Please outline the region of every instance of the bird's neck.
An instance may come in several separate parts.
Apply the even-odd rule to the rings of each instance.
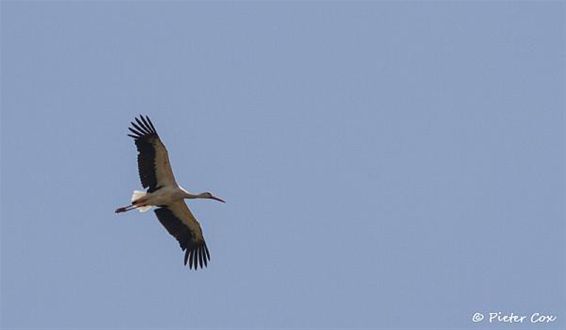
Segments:
[[[186,199],[195,199],[204,198],[203,195],[205,193],[197,194],[193,194],[186,191],[183,191],[183,198]]]

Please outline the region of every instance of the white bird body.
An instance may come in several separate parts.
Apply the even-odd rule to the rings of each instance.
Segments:
[[[119,208],[114,212],[119,213],[137,209],[141,212],[146,212],[153,207],[157,207],[155,212],[159,220],[169,233],[176,238],[185,254],[184,263],[189,262],[189,267],[196,269],[207,265],[210,255],[204,239],[200,225],[185,203],[183,199],[212,199],[223,202],[224,201],[208,192],[197,194],[191,194],[177,184],[169,160],[167,151],[149,118],[140,115],[140,119],[136,118],[137,125],[134,121],[129,129],[133,134],[127,134],[134,139],[138,150],[138,169],[143,188],[149,188],[146,192],[134,190],[132,197],[131,205]]]
[[[190,193],[181,187],[177,185],[173,186],[166,186],[160,189],[150,193],[139,191],[134,191],[132,198],[132,204],[136,204],[138,206],[137,208],[140,212],[144,212],[149,209],[142,210],[141,208],[151,207],[156,206],[162,205],[166,205],[173,202],[180,201],[184,199],[188,199],[207,198],[206,193],[195,195]]]
[[[165,205],[178,200],[183,200],[185,196],[183,191],[178,187],[166,186],[156,191],[149,193],[141,192],[144,193],[140,195],[138,191],[134,191],[132,198],[132,203],[139,205],[138,207],[162,205]]]

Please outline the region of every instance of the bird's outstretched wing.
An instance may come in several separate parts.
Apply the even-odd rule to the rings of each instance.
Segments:
[[[132,121],[129,129],[132,133],[127,135],[135,139],[135,143],[138,151],[138,167],[140,179],[143,187],[148,188],[148,192],[152,192],[162,187],[170,185],[177,185],[170,164],[167,151],[164,145],[161,141],[149,117],[140,115],[140,117],[135,119],[136,123]]]
[[[158,219],[168,232],[177,239],[182,250],[185,251],[184,264],[189,263],[189,268],[194,269],[206,267],[207,263],[210,259],[210,255],[204,239],[200,225],[183,200],[179,200],[171,204],[163,206],[155,210]]]

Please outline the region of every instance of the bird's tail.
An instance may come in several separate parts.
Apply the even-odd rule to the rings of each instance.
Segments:
[[[135,190],[132,195],[132,196],[131,200],[133,205],[137,201],[144,197],[147,193],[143,191],[139,191]],[[146,212],[152,208],[152,206],[150,205],[148,206],[143,206],[137,207],[137,210],[140,212]]]

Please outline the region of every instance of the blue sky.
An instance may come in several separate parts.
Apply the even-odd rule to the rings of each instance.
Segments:
[[[516,328],[558,329],[566,325],[565,218],[565,6],[563,2],[136,2],[1,2],[1,327],[7,329],[62,328],[376,328],[495,329],[503,324],[471,323],[474,312],[545,313],[559,316],[553,324],[517,324]],[[183,254],[152,213],[115,215],[112,210],[128,202],[133,189],[139,189],[134,144],[126,135],[129,122],[139,113],[149,115],[167,146],[178,181],[192,192],[211,191],[228,202],[192,201],[188,204],[202,224],[212,260],[205,271],[191,272],[182,265]]]

